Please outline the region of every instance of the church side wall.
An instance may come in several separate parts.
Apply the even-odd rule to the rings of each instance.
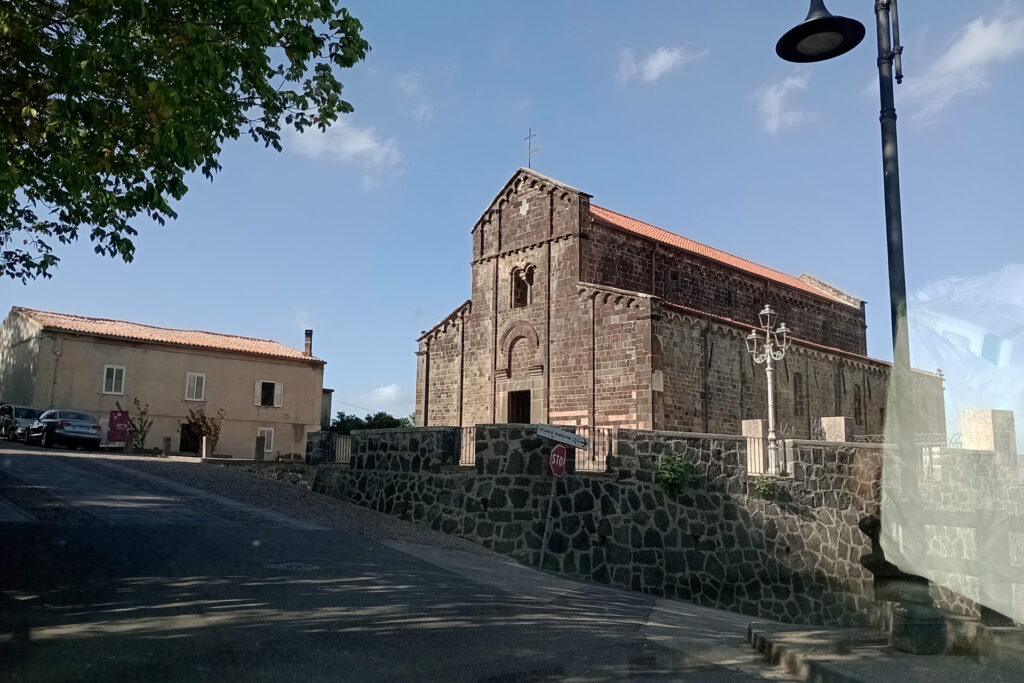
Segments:
[[[662,309],[656,313],[653,346],[655,429],[740,434],[743,419],[764,419],[767,415],[767,383],[765,366],[754,364],[746,349],[742,330]],[[775,366],[776,417],[779,436],[787,438],[811,438],[820,417],[842,415],[854,417],[854,434],[883,434],[888,366],[864,362],[794,344]]]
[[[756,325],[757,315],[765,303],[769,303],[798,338],[860,354],[866,354],[866,330],[863,310],[817,297],[667,246],[593,222],[586,234],[581,254],[581,280],[596,284],[646,293],[705,312]]]
[[[429,399],[426,406],[425,425],[458,425],[461,375],[462,322],[456,320],[431,334],[421,345],[421,349],[425,350],[424,361],[430,366],[425,373],[429,384]]]

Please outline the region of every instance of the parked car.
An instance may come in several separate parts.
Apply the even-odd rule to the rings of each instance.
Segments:
[[[51,409],[41,414],[25,431],[24,440],[26,444],[38,443],[45,447],[51,447],[60,444],[98,449],[101,442],[101,428],[95,417],[87,413],[76,411]]]
[[[24,439],[24,429],[42,415],[42,410],[10,404],[2,404],[0,408],[0,436],[12,441]]]

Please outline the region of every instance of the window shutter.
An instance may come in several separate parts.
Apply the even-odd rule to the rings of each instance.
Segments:
[[[258,406],[261,405],[261,395],[262,381],[256,380],[254,386],[254,405]]]
[[[274,398],[274,407],[283,407],[283,384],[279,383],[275,383]]]

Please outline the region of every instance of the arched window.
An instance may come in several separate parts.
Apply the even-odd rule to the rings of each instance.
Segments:
[[[531,265],[524,268],[517,268],[512,271],[511,284],[511,308],[526,307],[532,300],[532,290],[534,275],[534,269]]]

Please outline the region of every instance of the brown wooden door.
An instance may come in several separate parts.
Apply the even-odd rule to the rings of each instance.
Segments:
[[[521,391],[513,391],[508,393],[508,422],[527,424],[531,423],[530,407],[531,399],[531,393],[528,389]]]

